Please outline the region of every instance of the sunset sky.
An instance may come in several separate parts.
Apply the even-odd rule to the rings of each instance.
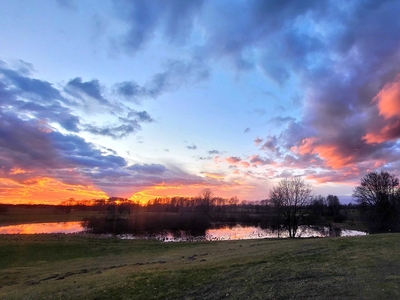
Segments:
[[[196,196],[203,188],[210,188],[216,196],[229,197],[236,196],[242,200],[260,200],[268,198],[270,188],[285,177],[300,175],[313,185],[315,194],[337,194],[342,201],[348,201],[354,187],[367,172],[381,169],[400,176],[400,1],[340,1],[178,0],[174,1],[156,0],[115,1],[81,0],[0,0],[0,203],[58,203],[71,197],[78,200],[116,196],[142,200],[160,196]]]

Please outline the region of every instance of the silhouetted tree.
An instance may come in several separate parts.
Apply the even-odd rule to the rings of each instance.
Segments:
[[[326,199],[326,201],[328,208],[328,214],[331,216],[336,216],[340,214],[340,202],[337,196],[332,195],[328,195]]]
[[[324,213],[325,207],[325,199],[323,196],[319,195],[313,198],[311,204],[311,208],[313,217],[317,219],[320,219]]]
[[[399,231],[399,209],[400,200],[399,179],[387,172],[381,171],[380,173],[374,172],[369,173],[361,179],[361,185],[356,187],[353,194],[359,204],[363,207],[366,225],[371,233],[378,232]]]
[[[301,226],[301,220],[304,214],[305,209],[311,202],[312,197],[311,194],[312,190],[311,185],[306,183],[301,177],[293,177],[289,179],[287,178],[280,181],[279,184],[270,191],[270,200],[277,210],[278,216],[280,216],[280,222],[287,230],[289,234],[289,237],[295,238],[300,224]]]
[[[199,209],[206,218],[212,210],[214,205],[215,199],[211,189],[207,188],[206,188],[201,191],[197,200],[197,205]]]
[[[4,204],[0,204],[0,214],[2,214],[7,213],[9,209],[8,210],[8,206]]]

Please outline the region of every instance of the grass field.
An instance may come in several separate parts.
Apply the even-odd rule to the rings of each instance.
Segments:
[[[112,238],[103,239],[76,235],[5,235],[0,238],[0,299],[292,299],[400,299],[400,234],[384,234],[358,237],[307,239],[258,240],[192,243],[164,243],[148,240],[119,240]]]

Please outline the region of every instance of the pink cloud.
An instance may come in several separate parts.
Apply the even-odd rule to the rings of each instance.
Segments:
[[[379,114],[383,116],[385,119],[389,119],[393,117],[400,117],[400,75],[396,77],[396,81],[386,84],[373,100],[373,102],[377,102],[377,105],[379,110]]]

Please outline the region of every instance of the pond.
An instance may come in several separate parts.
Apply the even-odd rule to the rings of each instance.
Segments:
[[[39,234],[43,233],[47,234],[54,233],[75,233],[85,231],[80,222],[54,222],[52,223],[39,223],[21,224],[5,226],[0,226],[0,234]]]
[[[259,227],[251,226],[245,226],[238,225],[234,226],[226,226],[221,228],[211,229],[207,230],[205,236],[191,236],[187,235],[182,232],[173,234],[169,232],[162,233],[151,236],[137,236],[129,234],[117,235],[122,239],[146,239],[151,238],[160,240],[166,242],[193,241],[205,241],[233,240],[252,239],[275,238],[279,237],[283,238],[287,237],[286,232],[274,232],[268,229],[263,229]],[[6,226],[0,226],[0,234],[29,234],[74,233],[85,232],[80,222],[56,222],[52,223],[40,223],[22,224]],[[314,237],[341,236],[351,236],[366,235],[365,232],[344,229],[339,232],[332,233],[328,227],[318,228],[303,227],[299,229],[299,237]]]

